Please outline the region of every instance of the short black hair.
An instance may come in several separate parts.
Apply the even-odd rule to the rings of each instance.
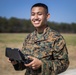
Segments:
[[[48,9],[47,5],[46,5],[42,3],[38,3],[34,4],[31,8],[31,11],[33,7],[43,7],[46,11],[46,13],[48,13]]]

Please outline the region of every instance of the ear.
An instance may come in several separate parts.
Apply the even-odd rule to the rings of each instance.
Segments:
[[[48,20],[50,18],[50,14],[48,12],[47,17]]]

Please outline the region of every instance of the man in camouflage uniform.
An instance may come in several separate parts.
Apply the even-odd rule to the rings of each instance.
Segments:
[[[34,32],[30,33],[25,40],[23,44],[22,51],[23,54],[28,54],[29,56],[27,57],[31,60],[32,60],[29,64],[17,63],[14,64],[13,62],[13,64],[15,69],[18,70],[22,70],[26,69],[26,71],[25,75],[56,75],[60,73],[65,71],[68,67],[69,63],[68,56],[68,52],[67,50],[65,41],[62,35],[61,35],[57,32],[53,30],[49,27],[48,28],[47,21],[48,17],[49,19],[50,14],[48,12],[48,7],[44,4],[40,3],[36,3],[38,4],[33,5],[31,9],[31,21],[34,27],[36,28]]]

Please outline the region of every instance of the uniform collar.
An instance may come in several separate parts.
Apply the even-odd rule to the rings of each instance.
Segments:
[[[51,28],[47,25],[42,34],[46,34],[50,29]],[[35,32],[33,33],[37,34],[38,33],[36,29],[35,28]]]
[[[41,41],[46,40],[50,31],[50,27],[48,25],[44,30],[43,34],[42,32],[42,37],[39,39],[37,36],[37,30],[34,31],[35,42],[36,41]]]

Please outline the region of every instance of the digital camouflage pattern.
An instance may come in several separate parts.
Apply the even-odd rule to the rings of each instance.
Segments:
[[[28,54],[35,57],[39,59],[43,62],[43,64],[40,69],[36,70],[32,70],[31,68],[27,68],[26,71],[25,75],[56,75],[60,73],[65,71],[68,67],[69,63],[68,56],[68,52],[67,50],[65,41],[63,37],[57,32],[53,30],[48,27],[46,27],[44,31],[44,33],[40,34],[38,34],[36,30],[28,35],[24,42],[23,46],[22,51],[24,54]],[[41,72],[38,71],[42,70],[41,71]]]

